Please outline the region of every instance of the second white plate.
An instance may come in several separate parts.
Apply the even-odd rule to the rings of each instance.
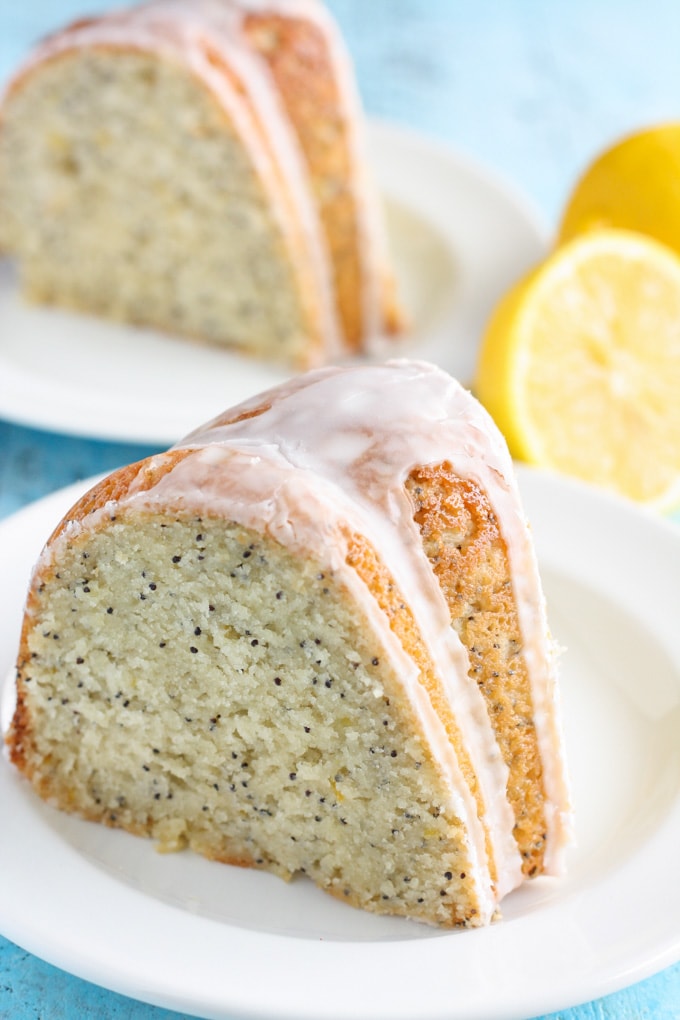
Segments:
[[[0,261],[0,415],[24,424],[101,438],[168,445],[227,407],[284,379],[285,372],[228,352],[149,330],[136,329],[58,310],[26,306],[19,295],[15,270],[8,261]],[[528,206],[495,177],[443,146],[391,125],[372,124],[369,137],[372,168],[386,205],[388,231],[401,293],[412,323],[410,338],[393,346],[394,356],[412,356],[435,361],[466,384],[471,380],[480,335],[490,311],[506,288],[541,257],[546,247],[542,231]]]
[[[0,877],[0,932],[32,952],[77,975],[137,998],[191,1014],[226,1020],[517,1020],[589,1000],[639,979],[680,958],[680,744],[680,631],[677,624],[680,535],[676,528],[583,486],[523,470],[519,480],[532,525],[555,638],[564,646],[562,681],[568,754],[573,780],[578,844],[569,854],[568,873],[563,880],[537,879],[503,901],[504,920],[482,930],[442,933],[408,921],[371,916],[332,899],[303,880],[287,885],[271,875],[208,862],[188,852],[158,857],[150,842],[61,814],[46,806],[0,755]],[[30,568],[47,534],[84,486],[53,495],[0,524],[0,678],[9,674],[16,652],[22,604]]]

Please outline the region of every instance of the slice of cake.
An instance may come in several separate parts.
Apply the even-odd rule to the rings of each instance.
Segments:
[[[338,31],[322,4],[313,0],[153,0],[147,4],[76,23],[42,42],[10,83],[0,114],[0,249],[18,258],[25,295],[37,302],[54,303],[235,347],[259,356],[304,366],[363,348],[371,338],[398,330],[399,320],[384,255],[379,212],[366,177],[361,116],[352,69]]]
[[[18,661],[17,709],[8,739],[12,760],[46,800],[67,811],[158,840],[163,848],[189,846],[215,860],[267,869],[287,878],[301,872],[338,897],[374,912],[399,914],[443,925],[480,925],[492,920],[499,900],[526,877],[557,872],[569,827],[569,803],[557,710],[554,664],[534,555],[504,442],[487,414],[469,393],[433,365],[399,360],[382,365],[317,370],[238,406],[167,452],[115,472],[78,502],[53,533],[37,565],[29,593]]]

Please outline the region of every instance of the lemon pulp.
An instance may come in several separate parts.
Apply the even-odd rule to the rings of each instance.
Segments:
[[[520,459],[601,485],[631,498],[665,507],[674,505],[680,496],[680,257],[653,240],[629,231],[604,230],[586,234],[560,248],[504,298],[488,326],[480,354],[474,390],[505,433],[512,454]]]

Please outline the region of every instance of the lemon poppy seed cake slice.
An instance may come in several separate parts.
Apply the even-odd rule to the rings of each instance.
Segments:
[[[506,448],[492,421],[473,397],[444,373],[425,363],[399,361],[378,365],[315,370],[235,408],[165,453],[115,472],[86,495],[57,527],[39,560],[28,596],[18,663],[17,707],[8,738],[12,760],[46,800],[65,810],[155,839],[166,849],[188,846],[216,860],[268,869],[286,878],[302,873],[338,897],[374,912],[404,915],[443,926],[488,924],[501,898],[528,876],[558,872],[570,822],[552,650],[535,560]]]
[[[31,300],[65,306],[238,348],[248,353],[305,367],[364,347],[373,337],[399,331],[400,319],[384,249],[378,202],[367,179],[362,118],[352,67],[337,26],[318,0],[155,0],[72,24],[40,43],[10,83],[0,110],[0,248],[18,260],[23,290]]]

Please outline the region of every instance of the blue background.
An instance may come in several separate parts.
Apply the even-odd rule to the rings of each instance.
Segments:
[[[562,205],[577,177],[594,155],[617,137],[644,125],[680,118],[680,2],[672,0],[442,0],[329,0],[355,61],[362,96],[368,113],[400,122],[448,142],[501,174],[534,204],[550,231],[555,230]],[[153,448],[62,436],[21,427],[0,419],[0,518],[37,497],[76,480],[142,457]],[[137,1003],[68,976],[0,938],[0,1019],[5,1020],[163,1020],[179,1014]],[[0,82],[5,80],[34,39],[72,17],[106,8],[100,0],[0,0]],[[555,1014],[553,1020],[676,1020],[680,1017],[680,964],[648,980],[594,1002]]]

